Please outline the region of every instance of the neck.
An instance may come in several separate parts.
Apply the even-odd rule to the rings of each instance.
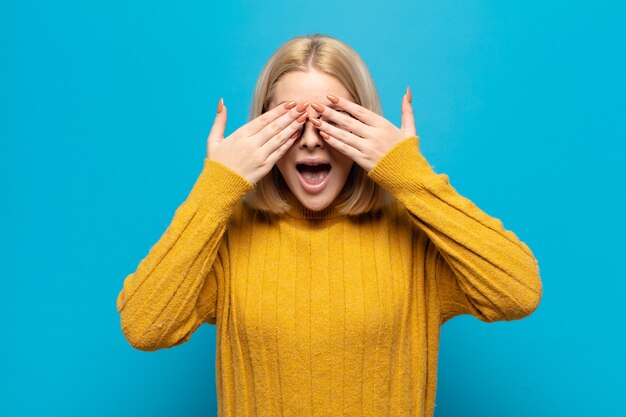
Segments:
[[[328,219],[343,216],[337,209],[334,202],[333,202],[327,207],[321,210],[312,210],[303,205],[295,195],[289,190],[285,190],[284,195],[285,195],[285,199],[290,206],[290,209],[285,214],[291,217],[301,219],[317,220]]]

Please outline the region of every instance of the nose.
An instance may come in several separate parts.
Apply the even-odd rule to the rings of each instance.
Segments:
[[[314,126],[312,122],[308,118],[304,124],[302,133],[299,142],[299,147],[312,149],[317,148],[324,148],[325,146],[324,140],[319,133],[320,132],[318,128]],[[312,109],[308,109],[308,115],[313,118],[318,118],[319,114]]]

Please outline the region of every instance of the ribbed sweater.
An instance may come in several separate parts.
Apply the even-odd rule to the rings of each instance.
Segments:
[[[486,214],[452,187],[446,174],[437,174],[419,151],[419,136],[403,138],[366,175],[392,194],[394,203],[381,212],[345,217],[332,205],[321,211],[311,211],[289,194],[290,212],[269,219],[246,205],[244,195],[255,186],[221,163],[206,158],[200,174],[184,202],[176,210],[171,223],[134,272],[125,278],[117,303],[123,334],[133,347],[148,352],[185,343],[202,323],[216,324],[216,381],[219,416],[433,416],[435,405],[439,338],[442,324],[457,315],[469,314],[485,322],[521,319],[536,310],[543,292],[538,264],[529,247],[497,219]]]

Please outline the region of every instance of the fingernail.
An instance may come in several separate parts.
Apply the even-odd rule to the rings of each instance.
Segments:
[[[313,102],[312,104],[311,102],[311,107],[313,107],[317,112],[322,113],[323,113],[325,107],[317,103]]]
[[[219,102],[218,103],[217,113],[219,114],[220,113],[223,111],[223,98],[220,98]]]
[[[332,95],[328,94],[330,95],[327,95],[327,97],[332,103],[336,104],[340,101],[339,100],[336,96]]]
[[[302,112],[303,111],[308,107],[309,103],[308,101],[297,106],[296,109],[298,112]]]
[[[309,115],[305,113],[301,115],[295,120],[300,123],[301,123],[305,121],[308,116]]]
[[[286,103],[285,102],[284,108],[288,110],[289,110],[295,106],[296,104],[296,102],[295,101],[291,101]]]
[[[316,126],[318,126],[318,127],[322,125],[322,122],[319,120],[314,118],[310,118],[311,122]]]
[[[320,131],[320,135],[325,139],[329,139],[330,137],[331,136],[326,133],[322,131]]]
[[[407,87],[407,98],[409,103],[412,103],[412,96],[411,91],[409,87]]]

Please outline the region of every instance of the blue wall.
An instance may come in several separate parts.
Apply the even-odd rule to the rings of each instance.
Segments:
[[[345,40],[361,54],[376,79],[386,117],[399,124],[401,98],[407,85],[412,88],[421,150],[437,172],[448,174],[454,187],[524,240],[538,257],[545,293],[539,309],[526,320],[488,324],[467,316],[457,317],[442,328],[436,417],[623,416],[624,347],[623,300],[626,278],[622,262],[624,249],[625,136],[625,7],[618,1],[387,1],[368,7],[362,2],[254,2],[56,1],[0,1],[0,75],[1,293],[0,312],[4,329],[0,346],[1,416],[206,416],[215,414],[215,328],[204,324],[186,345],[149,354],[132,349],[122,336],[115,301],[123,281],[158,239],[200,172],[208,133],[218,99],[223,96],[230,112],[228,132],[245,123],[256,77],[269,55],[288,38],[317,31]]]

